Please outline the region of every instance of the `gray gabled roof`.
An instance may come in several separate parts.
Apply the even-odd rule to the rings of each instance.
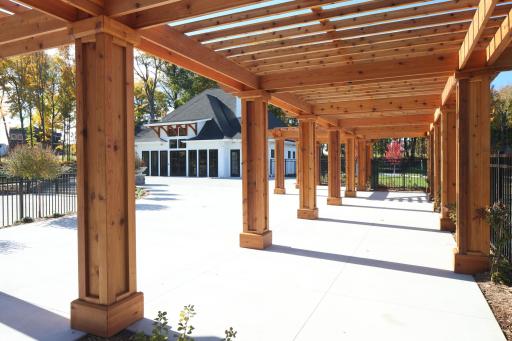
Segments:
[[[197,136],[191,140],[239,139],[241,130],[240,118],[236,117],[236,97],[223,91],[222,89],[217,88],[206,90],[192,98],[191,100],[178,108],[163,118],[160,123],[175,123],[208,120],[203,127]],[[144,128],[136,135],[136,141],[143,142],[159,140],[156,134],[150,128]],[[286,126],[283,122],[269,112],[269,129]]]

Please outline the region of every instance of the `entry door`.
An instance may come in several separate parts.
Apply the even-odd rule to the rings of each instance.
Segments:
[[[158,176],[159,174],[159,155],[158,151],[151,151],[151,164],[150,175],[153,176]]]
[[[189,161],[188,170],[188,176],[191,177],[197,177],[197,151],[195,150],[189,150],[188,153],[188,163]]]
[[[218,177],[218,150],[214,149],[216,150],[209,150],[209,177]]]
[[[207,161],[207,150],[199,150],[199,177],[206,177],[208,176]]]
[[[160,151],[160,176],[168,176],[168,152],[166,151]]]
[[[171,176],[186,176],[186,151],[171,151],[170,153],[171,169]]]
[[[240,150],[231,150],[231,155],[230,159],[231,165],[231,177],[240,177]]]

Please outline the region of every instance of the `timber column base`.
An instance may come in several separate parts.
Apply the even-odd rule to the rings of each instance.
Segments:
[[[443,231],[451,232],[455,232],[456,228],[455,224],[453,222],[450,218],[440,218],[440,230]]]
[[[278,194],[281,195],[286,194],[286,192],[285,188],[275,188],[274,190],[274,194]]]
[[[454,272],[458,273],[467,274],[475,274],[485,272],[490,269],[490,261],[489,256],[476,254],[459,254],[457,247],[454,250]]]
[[[262,250],[272,245],[272,231],[268,231],[262,234],[250,233],[244,232],[240,233],[240,247],[253,249]]]
[[[356,193],[358,192],[354,191],[345,191],[345,197],[356,197]]]
[[[302,208],[304,209],[298,209],[297,212],[297,216],[299,219],[303,219],[314,220],[318,219],[318,208],[312,209],[308,209]]]
[[[144,317],[144,298],[142,293],[137,292],[120,301],[108,306],[90,303],[83,300],[77,299],[71,303],[71,328],[89,333],[98,336],[106,338],[111,337]]]
[[[342,198],[340,197],[328,197],[327,200],[327,205],[337,206],[341,206],[342,204]]]

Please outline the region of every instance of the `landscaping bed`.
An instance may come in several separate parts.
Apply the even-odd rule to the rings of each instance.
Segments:
[[[500,284],[494,284],[490,279],[489,273],[485,273],[474,276],[480,288],[493,312],[505,335],[507,340],[512,341],[512,287]]]

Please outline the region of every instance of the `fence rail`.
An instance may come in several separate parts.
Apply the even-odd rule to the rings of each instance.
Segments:
[[[0,227],[12,225],[19,221],[29,218],[36,219],[75,212],[77,208],[76,197],[76,174],[63,174],[54,180],[27,180],[0,176]]]
[[[512,154],[497,154],[491,156],[490,164],[491,176],[491,204],[499,201],[507,205],[509,212],[509,220],[507,224],[509,229],[512,229]],[[512,241],[504,250],[510,262],[512,262]],[[491,242],[493,243],[498,239],[493,230],[491,236]]]
[[[406,158],[402,159],[372,158],[372,167],[371,188],[374,190],[382,189],[393,190],[427,190],[427,159],[423,158]]]

